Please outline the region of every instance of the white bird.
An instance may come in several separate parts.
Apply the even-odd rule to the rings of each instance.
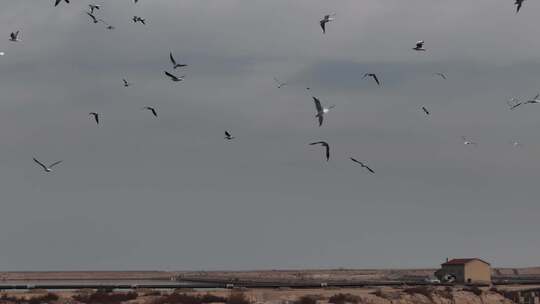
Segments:
[[[277,88],[283,88],[281,87],[288,85],[286,84],[288,83],[284,82],[279,81],[275,76],[273,79],[277,86]]]
[[[183,81],[185,77],[185,75],[179,77],[172,74],[166,71],[164,71],[165,75],[167,75],[172,81],[177,82]]]
[[[10,33],[10,38],[9,40],[13,42],[16,42],[20,41],[19,36],[20,31],[18,31]]]
[[[62,163],[62,161],[58,161],[48,166],[45,165],[35,158],[33,158],[34,162],[35,162],[41,166],[45,172],[51,172],[53,167],[61,163]]]
[[[62,0],[55,0],[55,8],[61,1],[62,3]],[[64,2],[68,3],[69,5],[70,1],[71,0],[64,0]]]
[[[89,12],[93,14],[94,12],[94,10],[98,10],[100,9],[100,5],[90,4],[88,5],[91,11]]]
[[[235,138],[236,137],[234,137],[230,134],[231,133],[227,131],[223,132],[225,133],[225,139],[227,140],[231,140]]]
[[[325,147],[325,151],[326,161],[329,161],[330,155],[330,147],[328,143],[324,141],[317,141],[319,142],[315,142],[308,144],[311,145],[320,145],[324,147]]]
[[[464,136],[461,137],[463,141],[464,146],[465,145],[470,145],[475,146],[479,145],[477,143],[472,141],[468,139]]]
[[[427,50],[423,47],[424,45],[424,41],[422,40],[416,42],[416,46],[412,49],[418,51],[425,51]]]
[[[156,109],[154,107],[148,106],[146,106],[142,109],[148,110],[156,117],[158,116],[157,113]]]
[[[325,31],[326,23],[330,22],[335,20],[336,19],[331,17],[336,15],[335,14],[335,13],[331,14],[328,14],[324,16],[322,20],[320,20],[320,25],[322,29],[324,35]]]
[[[130,83],[129,83],[127,79],[123,78],[124,86],[124,87],[128,87],[132,84]]]
[[[329,112],[329,110],[335,107],[335,105],[332,105],[327,108],[323,108],[319,99],[315,97],[312,97],[314,101],[316,108],[316,117],[318,118],[319,126],[321,126],[323,122],[324,118],[324,115]]]
[[[170,60],[173,65],[173,69],[179,68],[181,67],[185,67],[188,65],[186,64],[177,64],[177,63],[174,57],[173,56],[172,52],[170,52]]]

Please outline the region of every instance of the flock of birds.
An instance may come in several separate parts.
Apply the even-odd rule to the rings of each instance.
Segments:
[[[315,114],[319,127],[323,125],[325,115],[336,106],[334,105],[324,107],[319,98],[312,96],[316,111]],[[101,6],[96,4],[88,4],[89,11],[85,12],[91,19],[92,23],[103,23],[109,31],[116,28],[101,18],[97,17],[97,12],[101,10]],[[514,98],[510,99],[507,103],[510,109],[513,110],[521,106],[540,103],[540,93],[532,98],[524,101]],[[323,16],[319,23],[323,33],[326,34],[327,28],[327,24],[335,20],[335,13],[331,13]],[[330,161],[330,146],[328,142],[324,141],[317,141],[308,144],[312,146],[320,146],[324,148],[324,154],[326,161]],[[37,164],[46,172],[51,172],[54,167],[62,163],[62,161],[56,161],[48,166],[34,157],[33,160]],[[173,70],[184,68],[188,66],[188,64],[178,63],[171,51],[169,57]],[[164,75],[174,82],[180,82],[185,79],[185,75],[178,76],[169,71],[164,71]],[[358,160],[353,157],[349,157],[351,161],[359,165],[373,175],[375,171],[363,161]],[[382,82],[376,73],[365,73],[361,79],[370,78],[380,87]],[[419,52],[426,52],[425,41],[421,40],[416,42],[412,50]],[[9,41],[13,42],[17,42],[21,41],[19,29],[17,31],[10,33]],[[142,110],[148,111],[156,118],[159,116],[156,108],[152,106],[144,106]],[[100,123],[100,113],[96,112],[89,112],[89,118],[94,120],[98,126]],[[463,145],[477,146],[478,143],[462,135]],[[139,16],[133,16],[132,21],[146,26],[146,19]],[[283,88],[289,84],[281,81],[278,78],[274,77],[277,88]],[[515,0],[516,12],[519,12],[525,0]],[[230,132],[226,130],[224,139],[230,141],[236,138]],[[443,73],[439,72],[432,74],[439,77],[445,81],[448,77]],[[71,0],[54,0],[55,7],[64,2],[69,4]],[[423,105],[421,109],[425,115],[431,115],[431,112]],[[127,78],[123,78],[124,87],[128,87],[132,85]],[[512,142],[516,148],[522,145],[518,142]],[[0,52],[0,56],[4,56],[5,52]],[[132,0],[136,3],[140,0]],[[311,89],[307,88],[308,92]]]

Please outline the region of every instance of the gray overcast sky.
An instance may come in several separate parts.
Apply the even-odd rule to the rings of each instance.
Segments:
[[[0,219],[0,270],[147,269],[220,269],[352,267],[434,267],[446,257],[483,257],[498,266],[538,266],[539,234],[540,106],[530,105],[510,112],[505,103],[509,97],[529,98],[540,90],[539,2],[527,0],[517,16],[511,0],[337,0],[140,0],[136,6],[131,0],[102,0],[99,15],[117,28],[109,32],[100,24],[91,24],[84,12],[89,1],[76,0],[53,7],[52,1],[4,0],[0,14],[1,39],[0,76],[0,188],[2,193]],[[176,85],[164,77],[169,51],[188,65],[186,81]],[[326,104],[336,104],[322,128],[316,126],[313,102],[304,87],[308,86]],[[52,174],[45,174],[31,160],[35,156],[47,163],[65,160]],[[333,154],[330,163],[324,162],[322,148],[307,145],[316,139],[330,142]],[[323,36],[318,24],[321,16],[334,11],[338,14]],[[366,161],[377,173],[371,176],[347,159],[351,156]],[[367,72],[379,73],[382,87],[360,77]],[[102,124],[98,127],[87,116],[90,111],[102,112]],[[426,40],[427,53],[410,50],[418,39]],[[460,136],[467,135],[479,143],[477,148],[462,145]],[[21,43],[8,42],[8,33],[21,29]],[[159,119],[140,109],[146,104],[157,107]],[[291,82],[287,88],[276,89],[272,77]],[[147,26],[131,23],[133,14],[147,19]],[[225,128],[238,138],[232,142],[222,140]],[[419,107],[426,105],[433,114],[425,118]],[[447,82],[432,75],[437,71],[448,74]],[[124,89],[121,78],[127,77],[134,85]],[[520,150],[511,146],[514,139],[524,144]]]

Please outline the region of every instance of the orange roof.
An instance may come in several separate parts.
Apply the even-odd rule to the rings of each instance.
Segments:
[[[488,265],[490,265],[491,264],[479,258],[462,258],[460,259],[453,259],[449,261],[442,264],[443,266],[446,265],[464,265],[468,263],[477,260],[475,261],[480,261]]]

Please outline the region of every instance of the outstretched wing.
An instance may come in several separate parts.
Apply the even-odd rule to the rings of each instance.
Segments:
[[[63,0],[56,0],[55,2],[55,6],[56,6]]]
[[[367,169],[367,170],[373,174],[375,173],[371,168],[364,164],[363,163],[363,167]]]
[[[323,109],[321,103],[319,99],[315,97],[312,97],[314,101],[316,107],[317,113],[319,113],[323,112]]]
[[[51,168],[63,162],[64,161],[58,161],[56,162],[52,164],[51,164],[49,168]]]
[[[166,71],[163,72],[169,77],[174,80],[179,78],[176,77],[176,76]]]
[[[45,170],[49,169],[45,166],[45,165],[35,158],[33,158],[34,162],[35,162],[39,165]]]
[[[177,64],[173,56],[172,52],[170,52],[170,60],[175,67]]]
[[[320,23],[321,29],[322,27],[323,34],[325,34],[325,26],[326,22],[325,20],[321,20]]]
[[[378,85],[380,86],[380,83],[378,77],[377,78],[376,74],[372,74],[372,76]]]

